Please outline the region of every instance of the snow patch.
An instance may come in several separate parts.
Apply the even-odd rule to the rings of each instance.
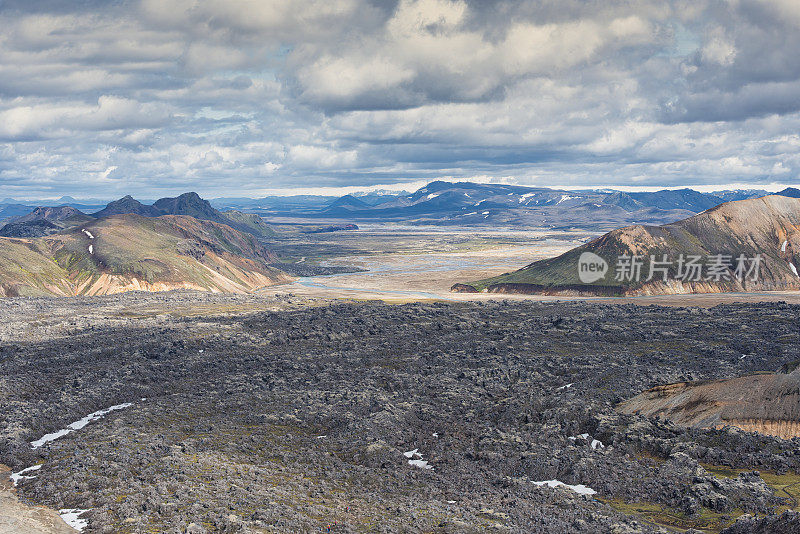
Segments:
[[[90,244],[88,247],[88,250],[89,254],[93,254],[93,245]]]
[[[89,511],[91,509],[59,509],[59,514],[66,523],[73,528],[81,532],[88,526],[88,520],[79,518],[81,515]]]
[[[793,263],[789,263],[789,265],[794,274],[797,276],[800,276],[800,275],[798,275],[798,271],[794,264]]]
[[[92,233],[85,229],[83,229],[82,232],[90,239],[94,239],[94,237]]]
[[[600,441],[596,439],[591,439],[590,444],[591,448],[594,450],[598,448],[605,448],[604,444]],[[568,439],[574,442],[576,439],[580,438],[588,441],[590,437],[588,433],[584,433],[577,436],[569,436]]]
[[[72,432],[83,428],[92,422],[100,419],[110,412],[126,408],[132,405],[132,403],[124,403],[101,410],[92,413],[77,421],[70,424],[65,428],[52,433],[47,434],[36,440],[31,442],[32,449],[36,449],[50,442],[60,438]]]
[[[574,383],[570,383],[559,387],[555,389],[555,391],[559,391],[573,387]]]
[[[432,470],[434,468],[428,462],[422,459],[422,454],[418,453],[418,449],[414,449],[403,453],[408,460],[408,464],[415,467],[428,470]]]
[[[597,493],[596,491],[591,488],[581,484],[577,485],[569,485],[557,480],[548,480],[546,481],[534,481],[533,483],[538,486],[546,486],[551,488],[560,487],[560,486],[565,487],[579,494],[584,495],[593,495]]]
[[[426,200],[430,200],[439,196],[440,196],[441,193],[432,193],[428,195],[427,194]]]
[[[526,201],[527,199],[536,195],[536,193],[527,193],[522,195],[521,195],[519,199],[519,203],[522,203]]]
[[[423,460],[418,460],[414,459],[416,460],[408,460],[409,465],[423,469],[429,470],[433,470],[433,466],[429,465],[427,461]]]
[[[557,202],[556,201],[556,205],[568,200],[582,198],[577,196],[562,195],[561,199]]]
[[[786,252],[787,243],[789,243],[785,240],[782,245],[781,250],[782,252]]]
[[[14,486],[17,486],[18,482],[25,479],[33,479],[37,476],[29,476],[24,474],[37,471],[44,465],[40,464],[23,469],[19,472],[13,473],[9,476]]]

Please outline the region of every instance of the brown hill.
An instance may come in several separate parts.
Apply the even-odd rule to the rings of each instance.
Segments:
[[[773,195],[764,197],[725,203],[689,218],[662,226],[632,226],[612,231],[593,241],[557,257],[536,262],[514,272],[468,284],[477,291],[523,293],[608,295],[670,294],[689,293],[782,290],[800,290],[800,278],[797,272],[800,262],[800,199]],[[603,276],[589,282],[580,279],[579,267],[583,253],[595,254],[605,262],[607,269]],[[633,257],[639,255],[640,277],[628,277],[617,268],[621,256]],[[688,259],[693,256],[700,256],[700,277],[687,276],[686,264],[681,270],[680,258]],[[653,270],[654,277],[650,278],[651,257],[660,262],[665,255],[667,260],[664,272]],[[711,266],[718,255],[724,265],[715,275]],[[746,273],[753,265],[751,258],[761,257],[757,272]],[[738,257],[744,257],[742,272],[737,273]],[[463,285],[453,289],[463,291]]]
[[[787,439],[800,436],[800,370],[787,374],[760,374],[725,380],[691,383],[682,382],[652,388],[619,405],[617,409],[623,413],[636,413],[648,416],[665,418],[681,426],[701,428],[719,428],[730,426]]]
[[[165,216],[154,218],[128,214],[99,219],[68,232],[35,239],[0,239],[0,295],[99,295],[135,290],[158,291],[183,288],[221,292],[245,292],[290,280],[289,275],[268,266],[275,258],[255,237],[217,222],[200,220],[186,216]]]

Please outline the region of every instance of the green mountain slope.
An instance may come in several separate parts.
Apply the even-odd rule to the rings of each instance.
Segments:
[[[290,280],[289,276],[269,266],[275,258],[255,237],[219,223],[182,216],[143,217],[129,214],[109,217],[97,220],[68,232],[35,239],[0,239],[0,294],[4,296],[23,295],[98,295],[134,290],[158,291],[183,288],[222,292],[244,292]]]

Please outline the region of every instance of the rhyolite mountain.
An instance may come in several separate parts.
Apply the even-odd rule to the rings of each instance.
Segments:
[[[180,215],[149,217],[133,214],[124,214],[105,217],[57,234],[31,239],[0,238],[0,296],[56,295],[60,296],[109,294],[133,290],[160,291],[174,289],[192,289],[220,292],[241,293],[291,280],[288,275],[270,266],[276,258],[255,236],[235,229],[226,224]]]
[[[770,435],[785,439],[800,437],[800,370],[796,369],[789,372],[757,374],[728,379],[693,382],[681,382],[653,387],[620,404],[616,409],[622,413],[642,415],[667,419],[680,426],[696,428],[720,428],[731,426],[747,431]]]
[[[658,226],[636,225],[615,230],[557,257],[535,262],[520,270],[477,282],[453,285],[453,290],[466,292],[481,291],[504,293],[534,293],[560,295],[622,295],[667,294],[742,291],[800,290],[800,280],[797,269],[800,264],[800,199],[777,195],[725,203],[694,216],[674,223]],[[678,270],[679,257],[700,256],[702,264],[713,263],[716,255],[730,256],[730,266],[721,277],[710,276],[707,270],[701,270],[701,280],[682,279]],[[607,269],[604,276],[588,284],[581,281],[579,275],[579,258],[588,251],[606,261]],[[628,276],[618,278],[616,266],[619,256],[642,257],[641,275],[638,280]],[[740,281],[735,275],[736,259],[741,255],[750,258],[761,256],[757,280],[751,280],[754,273]],[[648,281],[651,256],[659,260],[666,256],[669,263],[665,282],[663,273],[659,271]],[[752,262],[744,262],[746,269],[752,268]]]

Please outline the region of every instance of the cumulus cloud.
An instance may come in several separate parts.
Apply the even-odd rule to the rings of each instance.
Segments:
[[[660,185],[792,182],[800,169],[797,132],[800,125],[800,12],[794,0],[691,1],[567,0],[143,0],[69,2],[7,0],[0,4],[0,188],[3,195],[56,196],[64,193],[112,196],[129,193],[151,196],[192,188],[207,194],[250,194],[292,187],[362,187],[448,178],[575,186]]]

